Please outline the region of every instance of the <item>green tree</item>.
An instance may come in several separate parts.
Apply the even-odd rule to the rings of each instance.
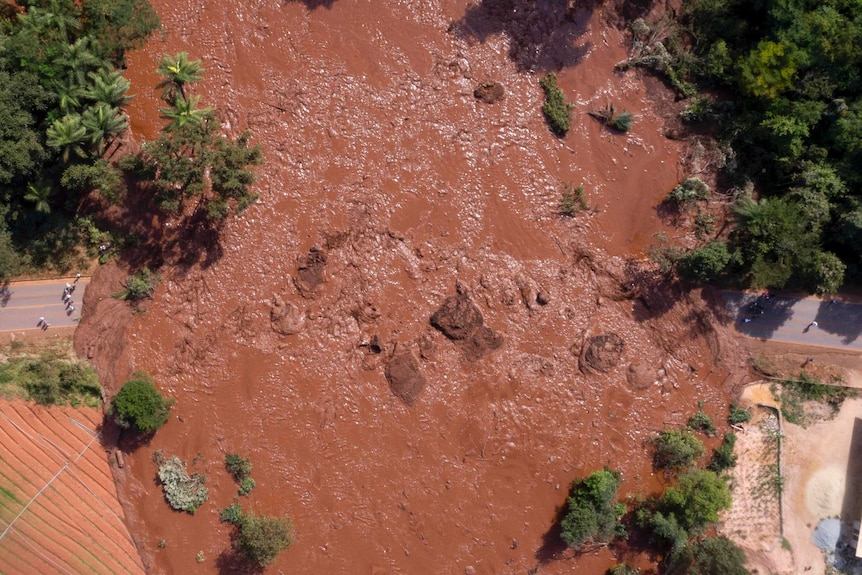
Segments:
[[[654,465],[656,469],[663,469],[676,471],[687,468],[698,458],[704,455],[705,450],[701,441],[689,430],[663,430],[652,441],[654,449]]]
[[[119,110],[103,103],[87,108],[82,115],[81,124],[86,128],[89,140],[96,150],[96,155],[101,156],[106,146],[118,135],[128,128],[128,120]]]
[[[621,480],[619,472],[606,469],[593,473],[584,479],[573,483],[572,494],[567,500],[568,510],[561,522],[561,537],[568,546],[577,548],[587,544],[605,544],[615,537],[625,535],[625,527],[618,522],[625,511],[625,505],[614,502]]]
[[[211,107],[197,108],[201,96],[193,95],[186,98],[181,94],[174,97],[170,107],[159,107],[160,117],[169,120],[169,124],[163,129],[168,132],[176,131],[184,127],[188,124],[199,126],[205,121],[214,119],[213,109]]]
[[[732,432],[728,432],[724,437],[721,445],[714,450],[708,469],[717,473],[732,468],[736,465],[737,459],[734,453],[734,448],[736,440],[736,435]]]
[[[102,69],[97,73],[92,72],[88,75],[91,83],[84,92],[84,96],[98,104],[105,104],[110,107],[115,108],[119,108],[132,100],[135,96],[127,94],[131,82],[124,78],[120,71],[116,71],[108,72]]]
[[[263,567],[273,562],[280,552],[289,548],[294,540],[292,524],[289,519],[278,517],[256,516],[252,514],[244,514],[240,520],[236,545],[241,555],[250,562]]]
[[[117,424],[121,427],[130,429],[139,434],[146,434],[153,433],[162,427],[168,421],[170,408],[173,402],[165,399],[155,386],[151,377],[143,372],[137,372],[132,375],[132,379],[126,382],[111,402],[111,411]]]
[[[55,121],[47,130],[47,145],[62,151],[62,158],[64,163],[68,163],[71,151],[81,158],[87,156],[81,146],[87,139],[87,129],[82,125],[81,117],[76,114],[69,114]]]
[[[721,241],[713,241],[696,249],[682,257],[678,264],[678,268],[681,276],[691,281],[707,283],[716,279],[721,275],[733,258],[726,243]]]
[[[676,485],[666,489],[661,502],[661,506],[666,512],[673,513],[682,526],[689,531],[701,529],[708,524],[718,522],[718,512],[730,507],[731,501],[730,491],[725,480],[712,471],[704,470],[693,470],[679,476]]]
[[[691,575],[749,575],[750,573],[744,566],[746,559],[744,552],[731,541],[723,536],[704,539],[694,545],[694,565],[690,570]]]
[[[24,200],[34,203],[34,208],[37,213],[48,214],[51,212],[50,198],[52,191],[50,185],[41,184],[35,185],[31,183],[27,187],[27,191],[24,196]]]
[[[789,44],[764,40],[758,43],[756,47],[738,64],[739,84],[743,91],[755,97],[772,99],[791,87],[797,71],[801,55],[795,47]]]
[[[173,56],[165,54],[159,62],[157,72],[165,78],[156,87],[163,90],[161,98],[172,105],[177,98],[187,99],[185,88],[187,84],[200,81],[203,77],[204,70],[200,60],[188,60],[188,52],[180,52]]]

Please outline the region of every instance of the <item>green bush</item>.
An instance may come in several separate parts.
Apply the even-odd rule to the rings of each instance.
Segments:
[[[620,563],[611,568],[607,571],[607,575],[640,575],[640,570],[630,566],[624,563]]]
[[[241,482],[251,474],[253,467],[249,459],[244,458],[237,454],[227,454],[225,457],[225,466],[227,470],[234,478],[237,482]]]
[[[159,463],[158,477],[162,485],[165,497],[173,509],[193,513],[207,500],[208,490],[205,486],[205,476],[195,473],[189,475],[183,462],[177,456],[173,456]]]
[[[219,517],[222,522],[224,522],[236,525],[240,524],[244,516],[243,510],[241,505],[235,503],[230,505],[221,511]]]
[[[139,434],[153,433],[159,429],[168,421],[170,408],[173,402],[164,398],[156,388],[151,377],[147,374],[142,372],[135,372],[130,380],[126,382],[111,402],[110,411],[118,425],[124,428],[128,428]]]
[[[719,241],[712,241],[706,245],[696,249],[680,258],[678,265],[680,276],[694,282],[706,283],[718,279],[734,258],[734,254],[729,251],[726,243]]]
[[[72,361],[46,350],[37,357],[26,355],[11,357],[0,365],[0,390],[5,390],[9,396],[17,395],[42,405],[71,405],[76,406],[82,403],[92,406],[98,405],[101,400],[101,390],[97,374],[88,363]]]
[[[667,195],[666,201],[674,205],[679,209],[684,209],[708,198],[709,194],[709,187],[702,179],[696,178],[687,178],[681,183],[674,187]]]
[[[735,467],[737,459],[734,453],[734,448],[736,440],[736,435],[732,432],[728,432],[725,436],[720,446],[715,449],[708,467],[709,470],[719,473],[725,470]]]
[[[555,75],[551,73],[546,75],[540,80],[540,84],[545,94],[545,101],[542,108],[543,113],[548,124],[552,132],[559,137],[564,137],[570,128],[570,112],[573,105],[566,103],[563,92],[557,86],[557,80]]]
[[[705,454],[705,450],[701,441],[697,439],[690,430],[663,430],[652,442],[655,450],[654,457],[654,465],[656,469],[663,469],[675,471],[687,468],[698,458]]]
[[[280,552],[289,548],[294,541],[293,526],[289,519],[278,517],[256,516],[252,514],[243,515],[238,527],[238,534],[236,540],[236,546],[241,556],[250,562],[263,567],[272,563]]]
[[[564,184],[559,205],[560,214],[567,216],[573,216],[578,212],[588,209],[588,205],[585,196],[584,186],[581,185],[576,188],[570,183]]]
[[[253,490],[256,485],[256,483],[254,479],[250,477],[244,477],[241,482],[238,492],[240,496],[246,496]]]
[[[730,507],[731,501],[731,496],[729,488],[725,480],[712,471],[704,470],[694,470],[679,476],[676,485],[666,489],[661,501],[661,508],[667,514],[673,514],[682,527],[689,531],[698,530],[709,524],[718,523],[718,512]]]
[[[723,536],[704,539],[694,545],[693,551],[694,565],[689,572],[693,575],[749,575],[750,573],[745,567],[746,558],[744,552],[731,541]]]
[[[147,268],[143,268],[133,276],[129,276],[124,286],[124,289],[114,295],[115,298],[128,301],[136,301],[147,298],[151,298],[155,291],[156,286],[161,279],[159,275],[153,272]]]
[[[739,424],[748,422],[751,418],[751,414],[748,410],[740,408],[736,403],[732,403],[729,407],[728,423],[733,424]]]
[[[573,483],[572,494],[567,500],[568,510],[561,522],[561,537],[567,545],[574,548],[593,543],[606,543],[615,537],[626,536],[625,527],[618,522],[625,511],[625,505],[614,502],[621,480],[620,472],[605,469],[594,473],[582,480]]]
[[[703,433],[709,437],[712,437],[716,435],[716,429],[711,417],[701,410],[691,417],[688,422],[688,426],[693,430]]]

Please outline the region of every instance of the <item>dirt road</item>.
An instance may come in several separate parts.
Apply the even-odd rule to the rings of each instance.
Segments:
[[[25,330],[39,330],[39,318],[43,316],[51,327],[75,326],[80,318],[81,304],[90,279],[82,277],[76,284],[74,278],[45,281],[14,282],[0,289],[0,331]],[[74,310],[70,312],[62,300],[63,290],[67,283],[76,286],[72,294]]]
[[[862,304],[844,301],[772,296],[767,299],[749,293],[723,292],[728,311],[734,315],[737,330],[749,337],[758,339],[862,351]]]

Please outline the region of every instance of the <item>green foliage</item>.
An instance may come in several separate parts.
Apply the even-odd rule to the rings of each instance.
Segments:
[[[725,480],[712,471],[704,470],[693,470],[679,476],[675,486],[667,488],[661,500],[660,507],[667,513],[672,513],[682,527],[689,531],[698,530],[709,524],[718,522],[718,512],[730,507],[731,497],[729,488]]]
[[[625,563],[620,563],[611,568],[607,571],[607,575],[640,575],[640,570],[630,566]]]
[[[562,531],[561,537],[568,546],[577,548],[587,544],[606,543],[615,537],[625,536],[625,527],[618,522],[625,511],[625,506],[614,502],[622,477],[618,472],[606,469],[594,473],[582,480],[573,483],[571,496],[567,500],[568,511],[561,522]]]
[[[206,500],[208,496],[208,490],[205,486],[205,476],[195,473],[189,475],[185,465],[178,457],[173,456],[160,462],[158,466],[158,477],[163,489],[165,498],[174,510],[183,511],[193,514]]]
[[[107,160],[101,158],[90,164],[72,164],[64,170],[60,183],[65,189],[85,194],[97,190],[106,199],[110,202],[116,204],[125,196],[126,188],[122,172]]]
[[[728,246],[725,242],[713,241],[681,257],[678,267],[681,276],[691,281],[703,283],[707,283],[720,277],[729,264],[734,260],[734,256],[729,251]]]
[[[736,403],[730,403],[729,410],[728,423],[733,424],[739,424],[748,422],[751,418],[751,414],[748,410],[740,408]]]
[[[654,468],[675,471],[686,469],[698,458],[704,455],[705,451],[703,444],[690,430],[664,430],[655,437],[652,441],[654,448]]]
[[[829,385],[821,383],[815,376],[803,371],[799,373],[797,379],[787,379],[778,383],[779,392],[778,396],[781,403],[781,412],[787,422],[799,425],[806,425],[809,419],[806,415],[804,402],[815,402],[825,404],[831,408],[833,413],[837,413],[843,403],[847,398],[856,396],[856,390],[839,385]]]
[[[172,105],[178,99],[186,99],[185,85],[202,80],[204,71],[200,60],[188,60],[188,52],[180,52],[173,56],[165,54],[159,62],[157,72],[164,78],[156,87],[163,90],[160,98]]]
[[[251,474],[253,467],[249,459],[244,458],[237,454],[227,454],[225,457],[225,466],[227,470],[237,482],[241,482]]]
[[[696,124],[712,119],[715,113],[714,108],[714,103],[712,99],[707,97],[694,97],[684,110],[679,114],[681,119],[687,123]]]
[[[695,544],[693,549],[694,565],[691,569],[691,575],[749,575],[749,571],[744,566],[746,558],[742,550],[724,536],[703,539]]]
[[[633,115],[625,110],[618,112],[613,104],[609,104],[600,110],[589,111],[590,115],[597,119],[615,131],[626,132],[630,130],[634,117]]]
[[[799,60],[802,56],[792,44],[780,43],[765,40],[759,42],[738,65],[739,85],[748,94],[758,98],[774,99],[780,94],[791,87],[798,68]]]
[[[703,433],[709,437],[712,437],[716,435],[716,428],[710,416],[701,410],[700,410],[689,419],[688,423],[688,427],[696,431]]]
[[[708,469],[716,473],[720,473],[725,470],[735,467],[737,460],[734,454],[734,448],[736,440],[736,436],[734,432],[730,432],[725,435],[721,444],[713,453]]]
[[[545,93],[545,100],[542,109],[545,118],[552,132],[559,137],[564,137],[570,128],[570,112],[573,105],[566,103],[563,92],[558,88],[556,76],[553,73],[545,75],[540,81],[540,85]]]
[[[651,244],[648,249],[647,252],[651,260],[658,265],[661,273],[670,277],[685,254],[681,247],[670,244],[667,236],[663,233],[659,232],[655,236],[657,243]]]
[[[78,405],[83,404],[95,406],[101,402],[101,390],[97,375],[89,364],[73,360],[54,350],[48,349],[37,355],[23,353],[10,355],[6,361],[0,365],[0,388],[4,395],[12,396],[17,395],[42,405]]]
[[[234,503],[222,510],[219,515],[220,521],[236,525],[240,524],[244,516],[243,510],[240,504]]]
[[[160,280],[160,276],[151,271],[147,268],[143,268],[134,275],[128,277],[123,290],[113,295],[115,298],[127,301],[138,301],[147,298],[151,298],[155,291],[157,285]]]
[[[250,477],[244,477],[241,481],[238,493],[241,496],[245,496],[249,495],[256,485],[256,483],[254,479]]]
[[[674,206],[681,211],[689,208],[704,200],[708,199],[709,193],[709,188],[705,182],[699,178],[686,178],[683,182],[674,187],[667,195],[666,201]]]
[[[293,526],[289,519],[280,517],[256,516],[252,514],[245,514],[239,524],[236,545],[241,556],[253,564],[263,567],[272,563],[280,552],[289,548],[294,543]]]
[[[124,384],[112,401],[110,411],[118,425],[124,428],[128,428],[139,434],[146,434],[153,433],[162,427],[168,421],[170,408],[173,402],[164,398],[156,388],[151,377],[143,372],[135,372],[131,379]]]
[[[565,183],[562,191],[559,206],[559,213],[565,216],[574,216],[577,212],[587,210],[588,206],[585,196],[585,192],[583,184],[577,187],[570,183]]]

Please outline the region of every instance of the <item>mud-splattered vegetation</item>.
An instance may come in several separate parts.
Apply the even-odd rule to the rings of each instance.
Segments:
[[[17,397],[34,401],[41,405],[81,405],[96,406],[101,403],[101,390],[97,374],[88,362],[77,359],[72,351],[70,341],[65,339],[55,343],[44,345],[31,345],[20,343],[14,343],[2,350],[3,358],[0,364],[0,394],[7,399]]]

